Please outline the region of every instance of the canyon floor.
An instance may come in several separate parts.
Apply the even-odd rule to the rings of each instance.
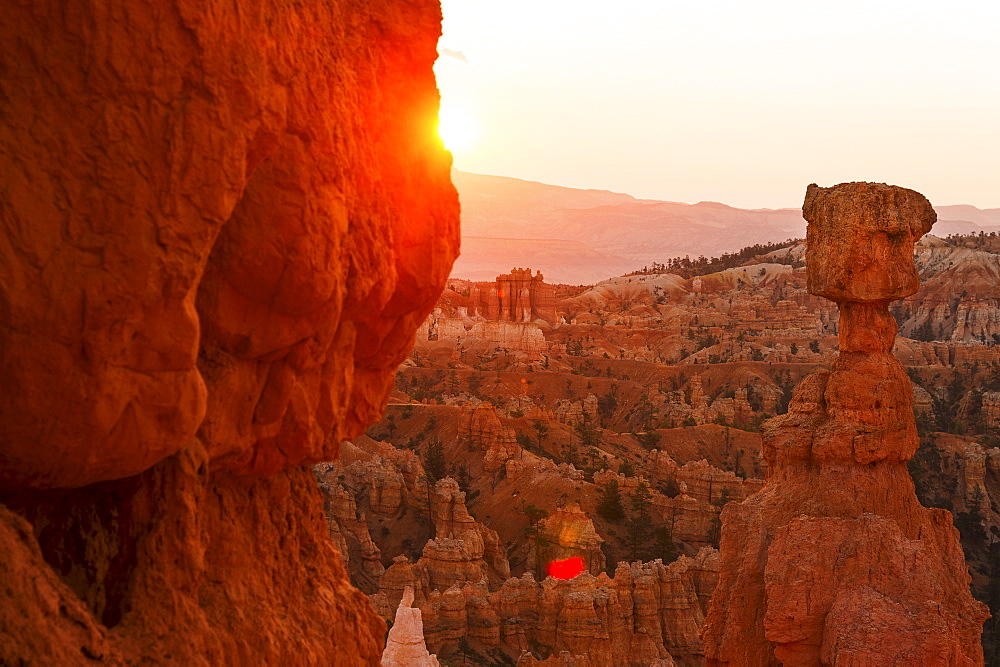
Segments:
[[[482,283],[452,278],[397,376],[384,418],[343,447],[340,461],[316,466],[332,536],[342,549],[351,578],[390,624],[408,585],[422,614],[427,648],[446,663],[527,664],[548,659],[564,664],[705,664],[701,629],[718,575],[721,510],[761,489],[767,472],[762,453],[761,423],[788,410],[793,388],[808,374],[827,368],[837,353],[837,305],[806,292],[805,243],[761,244],[714,260],[677,258],[589,286],[549,285],[541,274],[523,268]],[[1000,278],[1000,241],[995,234],[924,236],[914,253],[922,288],[891,307],[900,330],[893,351],[912,381],[920,447],[908,466],[922,504],[952,512],[973,580],[973,592],[995,612],[1000,606],[1000,355],[1000,301],[994,288]],[[578,558],[585,572],[572,580],[549,576],[549,564]],[[991,619],[983,632],[988,663],[996,662],[1000,638]]]

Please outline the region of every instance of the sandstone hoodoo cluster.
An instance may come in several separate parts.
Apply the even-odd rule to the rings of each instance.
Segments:
[[[0,59],[4,64],[0,115],[0,348],[0,517],[0,662],[7,664],[77,664],[85,661],[214,664],[375,663],[380,657],[385,627],[362,594],[348,584],[341,559],[329,539],[315,480],[304,464],[335,458],[341,440],[358,435],[380,414],[397,368],[444,285],[458,248],[458,201],[449,177],[450,159],[433,131],[439,99],[432,70],[441,18],[437,1],[208,4],[186,0],[76,4],[43,0],[5,5],[0,23]]]
[[[831,540],[847,576],[825,561],[802,560],[803,577],[850,578],[854,587],[827,605],[824,620],[854,617],[857,628],[878,627],[887,617],[862,599],[861,610],[850,608],[862,568],[846,559],[878,516],[897,523],[904,555],[943,559],[928,587],[957,576],[941,588],[968,639],[973,662],[981,610],[964,591],[960,545],[967,554],[975,597],[996,605],[996,535],[1000,535],[1000,439],[991,435],[1000,378],[990,313],[1000,312],[993,288],[1000,273],[1000,244],[991,236],[937,238],[925,232],[929,208],[904,199],[873,251],[892,274],[881,278],[852,242],[830,251],[821,238],[845,242],[836,228],[809,239],[824,256],[809,263],[836,276],[812,295],[804,241],[791,241],[704,262],[717,270],[698,274],[680,260],[590,286],[545,285],[533,271],[514,269],[486,283],[451,279],[400,372],[384,419],[344,447],[342,461],[320,468],[332,536],[345,547],[350,576],[390,621],[407,584],[416,590],[414,606],[422,610],[427,648],[445,661],[553,661],[568,665],[612,662],[703,664],[715,638],[701,639],[708,601],[718,579],[722,508],[731,503],[760,504],[766,476],[785,484],[792,470],[805,469],[805,477],[789,486],[796,509],[763,513],[781,528],[802,517],[854,520]],[[753,660],[815,663],[823,653],[762,638]],[[820,534],[776,539],[777,529],[766,528],[750,547],[775,567],[782,561],[759,544],[796,551]],[[522,304],[552,298],[549,314],[524,306],[505,313],[497,297],[513,279],[521,280]],[[819,371],[822,400],[806,420],[794,388]],[[778,574],[761,575],[772,591],[744,605],[762,614],[781,607]],[[772,430],[784,422],[798,426],[792,466],[776,446]],[[736,615],[725,631],[739,637],[741,599],[754,591],[730,580],[726,586]],[[467,516],[481,528],[439,531],[440,515]],[[812,494],[813,480],[839,476],[847,491]],[[652,588],[627,586],[626,570],[660,583]],[[842,309],[824,293],[874,287],[875,291],[849,293]],[[863,649],[853,637],[835,650],[843,660]],[[740,560],[741,547],[729,554],[740,576],[753,559]],[[936,659],[904,646],[898,660]],[[854,208],[867,206],[864,189],[844,198]],[[507,558],[511,577],[502,581],[498,556]],[[805,442],[820,443],[821,454],[802,454]],[[739,664],[742,658],[715,654],[714,660]],[[761,634],[782,618],[770,612]],[[837,362],[838,335],[849,336]],[[881,546],[871,558],[900,553]],[[911,265],[901,263],[919,237]],[[947,526],[953,516],[962,544]],[[803,645],[826,641],[814,632]],[[864,495],[866,475],[876,496]],[[938,593],[916,587],[928,601]],[[991,624],[982,635],[990,651]],[[816,586],[836,591],[826,578]],[[907,467],[917,483],[907,487]]]
[[[840,353],[831,370],[807,376],[795,390],[787,413],[764,424],[764,453],[769,473],[763,490],[738,504],[730,504],[723,512],[719,584],[713,596],[704,633],[708,664],[981,664],[984,658],[979,637],[987,610],[970,596],[968,571],[950,513],[919,505],[905,464],[919,447],[912,409],[911,382],[892,352],[897,325],[887,305],[916,292],[920,282],[912,260],[913,242],[929,231],[936,217],[926,198],[911,190],[879,184],[850,183],[827,188],[809,186],[803,209],[808,227],[808,284],[810,292],[836,302],[840,310]]]

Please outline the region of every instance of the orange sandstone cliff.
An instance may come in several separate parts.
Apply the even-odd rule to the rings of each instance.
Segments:
[[[803,210],[808,226],[808,291],[836,302],[840,309],[840,354],[830,371],[809,375],[796,388],[788,413],[766,423],[764,450],[769,472],[764,489],[739,504],[731,503],[723,512],[720,575],[703,632],[707,663],[741,665],[898,664],[975,665],[983,662],[980,634],[987,610],[971,597],[966,562],[948,511],[920,507],[905,464],[917,450],[910,381],[892,352],[897,327],[887,304],[915,293],[920,284],[913,262],[913,242],[929,230],[936,217],[928,201],[917,192],[884,184],[848,183],[828,188],[808,187]]]
[[[0,26],[0,176],[0,546],[0,662],[70,664],[151,660],[184,664],[374,664],[380,655],[385,627],[362,594],[350,586],[322,515],[322,498],[305,464],[337,457],[340,441],[358,435],[381,413],[393,375],[444,285],[458,246],[458,201],[449,179],[450,160],[434,134],[438,97],[432,72],[441,13],[436,0],[399,0],[227,3],[175,0],[84,5],[59,0],[7,3]]]

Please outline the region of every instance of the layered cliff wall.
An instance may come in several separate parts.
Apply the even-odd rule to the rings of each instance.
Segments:
[[[449,179],[450,161],[434,131],[438,99],[432,72],[441,12],[435,0],[288,3],[118,2],[94,5],[44,0],[9,3],[0,22],[0,175],[0,423],[0,499],[4,504],[0,662],[171,661],[188,664],[378,662],[384,629],[363,596],[348,585],[340,558],[329,539],[315,480],[301,465],[336,457],[340,440],[360,434],[381,412],[394,370],[412,345],[414,331],[431,310],[458,251],[458,201]]]
[[[951,517],[945,510],[921,508],[905,464],[918,449],[910,381],[892,352],[897,327],[887,304],[914,293],[920,284],[912,259],[914,241],[929,230],[935,219],[932,207],[918,192],[881,184],[851,183],[827,188],[809,186],[803,210],[808,226],[808,284],[810,292],[837,302],[840,309],[840,354],[830,371],[807,376],[795,390],[788,413],[765,423],[764,453],[769,469],[764,489],[738,504],[729,504],[723,513],[720,577],[704,627],[705,653],[711,665],[927,664],[972,665],[984,662],[979,636],[987,610],[970,596],[968,571]]]

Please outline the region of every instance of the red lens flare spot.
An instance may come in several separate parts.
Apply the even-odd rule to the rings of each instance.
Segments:
[[[571,557],[571,558],[550,562],[547,569],[549,575],[556,578],[566,580],[574,578],[583,572],[584,568],[584,563],[582,557]]]

